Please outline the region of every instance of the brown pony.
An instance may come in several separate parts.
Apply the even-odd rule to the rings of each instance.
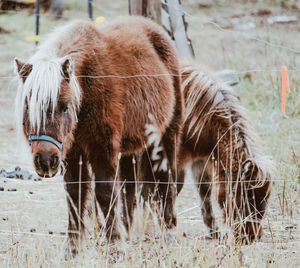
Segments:
[[[183,183],[187,167],[191,165],[192,171],[202,202],[201,210],[205,223],[210,230],[212,236],[218,236],[216,224],[212,209],[211,199],[212,187],[217,186],[217,200],[224,212],[225,220],[233,229],[236,238],[249,242],[256,238],[261,238],[262,232],[261,220],[265,213],[267,203],[270,193],[272,164],[269,159],[261,154],[258,149],[258,137],[250,126],[250,122],[244,114],[244,110],[240,104],[239,100],[230,87],[226,86],[202,71],[198,70],[194,65],[183,65],[181,69],[182,79],[182,88],[184,96],[186,109],[181,148],[180,149],[178,169],[179,170],[178,181]],[[178,192],[182,189],[182,184],[178,184]]]
[[[263,218],[270,193],[272,164],[268,159],[259,152],[257,142],[257,136],[251,128],[249,120],[244,116],[244,110],[232,89],[219,82],[204,72],[199,70],[193,65],[182,64],[181,70],[182,78],[182,87],[185,103],[185,118],[179,155],[178,164],[177,189],[179,194],[183,186],[187,169],[191,166],[193,174],[202,203],[201,209],[203,217],[212,237],[218,237],[219,234],[212,208],[212,188],[217,187],[217,200],[224,212],[225,220],[233,229],[236,238],[250,243],[254,238],[259,238],[262,234],[261,219]],[[140,158],[138,177],[144,181],[148,180],[155,182],[155,177],[149,164],[147,151]],[[144,198],[148,198],[150,193],[155,193],[155,183],[145,183],[143,189]],[[128,160],[127,167],[130,165]]]
[[[84,21],[76,21],[58,29],[49,36],[27,63],[16,60],[16,68],[20,78],[20,85],[18,96],[19,126],[23,125],[23,133],[31,145],[34,165],[37,173],[44,177],[52,177],[59,171],[60,163],[64,160],[66,169],[64,176],[65,186],[68,197],[69,216],[68,237],[70,251],[76,254],[79,234],[83,227],[81,223],[90,187],[88,187],[92,174],[95,179],[95,198],[106,219],[106,234],[108,241],[114,242],[120,238],[115,209],[119,195],[120,186],[118,182],[118,155],[132,154],[148,147],[151,152],[153,145],[159,143],[161,159],[152,159],[157,168],[155,172],[160,179],[168,184],[175,181],[175,161],[180,139],[180,131],[183,119],[183,106],[180,87],[181,85],[179,67],[176,51],[169,37],[159,26],[147,19],[132,17],[114,21],[97,27],[92,23]],[[173,207],[176,191],[173,182],[168,187],[160,186],[160,192],[165,202],[164,218],[166,227],[170,229],[176,226],[176,218]],[[154,122],[159,134],[153,136],[150,127]],[[125,184],[127,193],[133,190],[129,185]],[[82,159],[81,168],[79,168],[79,160]],[[88,173],[90,165],[93,174]],[[77,183],[81,179],[82,184]]]

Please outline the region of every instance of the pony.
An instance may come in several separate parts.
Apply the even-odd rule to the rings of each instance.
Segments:
[[[186,109],[178,165],[178,182],[182,182],[177,187],[178,193],[181,191],[188,167],[190,166],[202,203],[201,210],[204,221],[209,230],[212,237],[218,237],[219,234],[212,208],[212,189],[216,187],[218,204],[222,208],[225,222],[231,226],[237,241],[248,243],[262,236],[263,232],[261,221],[265,213],[268,199],[270,194],[273,165],[271,160],[260,151],[259,140],[251,125],[250,121],[246,116],[245,110],[241,105],[239,99],[231,88],[195,66],[187,63],[181,63],[182,85]]]
[[[162,159],[152,161],[158,168],[154,171],[161,180],[169,184],[168,188],[161,186],[160,191],[166,202],[164,213],[165,226],[170,230],[176,227],[176,217],[173,206],[177,191],[174,186],[176,162],[182,124],[184,115],[179,66],[176,50],[171,40],[161,27],[147,19],[138,17],[131,17],[115,20],[98,26],[88,21],[74,21],[57,29],[46,38],[37,51],[26,63],[16,59],[15,66],[20,79],[17,100],[17,108],[19,135],[24,135],[31,146],[34,166],[37,174],[43,177],[54,177],[64,162],[65,169],[64,178],[69,213],[68,228],[68,251],[74,255],[78,253],[79,238],[84,228],[82,220],[88,197],[92,192],[90,185],[93,176],[95,181],[94,194],[95,198],[106,219],[106,237],[109,243],[113,244],[121,239],[119,224],[123,220],[118,215],[117,205],[123,184],[119,183],[119,163],[120,155],[132,154],[149,148],[151,150],[152,143],[147,134],[147,125],[154,121],[159,131],[159,146],[164,149],[160,152]],[[130,185],[125,184],[124,191],[131,191]]]
[[[177,179],[176,184],[177,194],[181,192],[188,169],[191,168],[196,187],[202,202],[201,210],[204,221],[209,230],[209,236],[213,238],[219,237],[219,233],[212,207],[213,195],[213,188],[217,193],[217,202],[223,211],[224,220],[232,227],[236,241],[249,243],[256,238],[260,238],[263,233],[261,221],[265,213],[268,199],[270,194],[273,165],[269,158],[261,153],[259,149],[258,138],[252,127],[238,98],[231,88],[205,72],[200,70],[193,64],[181,62],[182,86],[185,105],[185,115],[177,163]],[[140,163],[136,167],[140,169],[137,176],[143,181],[150,181],[143,183],[142,195],[144,199],[148,198],[150,193],[155,196],[156,187],[154,175],[149,161],[148,152],[144,152],[138,159]],[[127,162],[126,166],[130,166],[129,159],[122,161]],[[132,209],[132,200],[127,206]]]

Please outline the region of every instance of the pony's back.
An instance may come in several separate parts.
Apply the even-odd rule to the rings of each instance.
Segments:
[[[221,159],[221,154],[227,154],[230,146],[232,149],[231,162],[242,162],[249,158],[253,159],[261,156],[259,148],[259,138],[252,128],[251,123],[246,116],[246,113],[234,91],[216,78],[192,65],[184,65],[181,67],[182,81],[182,89],[185,101],[185,114],[182,144],[183,150],[187,149],[193,156],[193,158],[202,157],[208,155],[216,157],[216,152]]]

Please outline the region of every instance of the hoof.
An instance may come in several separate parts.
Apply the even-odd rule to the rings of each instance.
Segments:
[[[177,225],[177,220],[176,216],[172,215],[168,216],[166,216],[165,219],[166,228],[170,230],[175,229]]]
[[[263,229],[260,223],[261,222],[253,222],[249,221],[243,226],[245,227],[235,231],[235,237],[236,243],[240,243],[244,245],[248,245],[252,243],[253,242],[257,241],[262,237],[263,233]]]

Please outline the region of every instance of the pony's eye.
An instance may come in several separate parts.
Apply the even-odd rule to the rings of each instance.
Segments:
[[[67,113],[69,108],[69,105],[64,103],[61,103],[60,106],[60,111],[63,113]]]
[[[69,109],[68,105],[63,107],[63,112],[66,113],[68,112],[68,107]]]

